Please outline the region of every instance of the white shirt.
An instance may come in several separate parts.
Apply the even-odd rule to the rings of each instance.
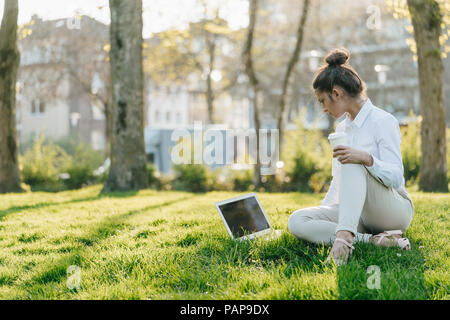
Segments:
[[[371,174],[382,182],[385,186],[390,187],[404,194],[406,193],[405,187],[404,172],[400,147],[401,138],[400,129],[397,119],[389,113],[373,105],[369,98],[362,107],[353,121],[351,121],[349,113],[346,114],[346,118],[337,125],[336,132],[345,132],[347,135],[347,145],[356,149],[365,151],[372,155],[374,161],[372,167],[365,166]],[[321,205],[330,206],[339,202],[339,186],[340,168],[342,164],[335,158],[333,158],[332,172],[333,178],[329,189]]]

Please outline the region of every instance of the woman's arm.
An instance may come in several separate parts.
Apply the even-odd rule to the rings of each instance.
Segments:
[[[401,137],[398,122],[392,115],[379,120],[375,124],[374,134],[376,143],[379,150],[379,158],[364,151],[355,149],[347,146],[341,146],[334,149],[333,157],[339,156],[338,160],[342,163],[354,163],[364,165],[372,175],[380,179],[382,183],[388,187],[399,188],[403,183],[403,166],[400,148]]]
[[[372,155],[373,163],[371,166],[366,166],[370,173],[380,179],[386,187],[399,188],[403,183],[404,179],[403,175],[404,171],[400,148],[401,138],[400,128],[397,119],[391,115],[379,120],[375,123],[376,133],[376,141],[379,151],[379,159]]]

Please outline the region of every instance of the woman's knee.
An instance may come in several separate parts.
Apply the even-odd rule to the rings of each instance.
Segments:
[[[342,164],[341,169],[343,174],[349,173],[353,174],[357,174],[366,175],[366,170],[363,165],[359,164],[349,163],[345,164]]]
[[[288,221],[288,228],[291,233],[297,237],[302,238],[303,238],[305,231],[305,227],[304,229],[305,223],[312,219],[308,216],[309,212],[309,208],[305,208],[296,211],[291,214]]]

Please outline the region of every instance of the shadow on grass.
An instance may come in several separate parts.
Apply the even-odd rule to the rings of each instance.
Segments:
[[[133,197],[140,191],[136,191],[132,191],[120,192],[114,192],[100,193],[96,196],[73,199],[67,201],[59,202],[44,202],[31,205],[13,206],[7,209],[0,211],[0,220],[4,218],[5,216],[26,210],[34,210],[56,206],[60,206],[64,205],[98,200],[104,198],[122,198]]]
[[[327,248],[321,245],[316,245],[297,240],[286,231],[279,239],[268,241],[258,239],[250,241],[235,241],[226,236],[201,232],[192,232],[166,245],[175,248],[167,254],[160,258],[158,265],[154,265],[151,275],[156,287],[162,288],[166,292],[171,292],[180,297],[198,299],[203,296],[207,299],[211,299],[211,295],[217,295],[217,299],[242,299],[242,295],[248,295],[247,299],[259,294],[266,289],[270,290],[277,278],[286,279],[283,289],[274,293],[269,293],[269,299],[305,299],[305,293],[298,291],[294,292],[289,284],[289,278],[295,278],[304,273],[323,273],[330,268],[323,263],[327,253]],[[236,288],[240,288],[232,293],[223,293]],[[262,275],[246,277],[256,272]]]
[[[404,300],[429,299],[430,295],[424,277],[425,265],[424,256],[416,244],[412,242],[412,248],[409,252],[401,250],[397,247],[387,248],[376,246],[372,244],[360,243],[356,245],[356,249],[348,264],[337,269],[337,280],[339,295],[339,299],[390,300]]]
[[[125,220],[129,217],[146,212],[146,211],[158,208],[169,206],[173,204],[193,198],[192,196],[169,201],[155,205],[151,205],[138,210],[133,210],[117,216],[107,218],[102,222],[93,231],[78,239],[84,246],[77,249],[71,252],[70,256],[66,256],[56,261],[53,261],[51,267],[38,273],[31,280],[24,284],[24,287],[32,298],[34,293],[35,294],[40,292],[40,286],[49,283],[59,282],[67,276],[66,270],[69,265],[76,265],[81,267],[84,261],[82,252],[87,246],[91,246],[111,236],[115,235],[117,231],[123,228]]]
[[[77,199],[61,202],[47,202],[39,203],[31,205],[15,206],[13,206],[7,209],[0,211],[0,220],[6,216],[10,214],[12,214],[23,211],[24,210],[35,210],[48,207],[64,205],[73,203],[82,202],[92,201],[100,199],[100,196],[96,196],[94,197],[89,197]]]
[[[397,248],[384,248],[369,244],[356,244],[356,249],[348,264],[337,269],[325,263],[330,247],[312,244],[296,239],[286,232],[281,238],[273,241],[235,241],[225,237],[213,237],[201,232],[193,232],[173,242],[173,246],[191,250],[185,251],[174,250],[172,254],[165,256],[155,268],[152,277],[159,287],[183,297],[191,297],[196,299],[204,295],[217,293],[219,298],[223,298],[222,292],[228,291],[228,288],[238,287],[238,294],[249,294],[248,298],[260,295],[270,299],[316,299],[321,296],[329,298],[336,297],[340,299],[388,299],[392,300],[413,299],[429,299],[431,293],[425,282],[424,275],[425,268],[423,255],[412,242],[413,251],[402,251]],[[313,282],[297,291],[288,284],[290,278],[295,282],[304,275],[317,279],[317,285]],[[337,291],[333,288],[333,284],[327,282],[328,288],[321,288],[322,274],[336,271]],[[273,285],[270,275],[287,280],[286,284],[271,292],[262,292]],[[253,272],[263,272],[260,277],[246,277]],[[379,269],[380,281],[378,287],[375,278]],[[322,291],[322,295],[317,292]]]

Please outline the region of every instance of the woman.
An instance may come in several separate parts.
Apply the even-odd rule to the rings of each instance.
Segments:
[[[373,105],[365,94],[365,85],[357,73],[347,62],[350,55],[346,49],[337,49],[328,54],[325,60],[326,64],[319,69],[313,81],[313,87],[324,112],[337,119],[346,114],[346,118],[337,125],[336,132],[346,132],[346,145],[339,145],[333,149],[333,177],[329,190],[320,206],[297,210],[290,216],[288,224],[290,232],[300,239],[316,243],[334,243],[327,261],[334,259],[338,265],[346,263],[354,248],[352,244],[357,241],[370,242],[382,246],[397,246],[406,250],[410,250],[410,244],[407,238],[403,238],[403,234],[410,225],[414,211],[413,203],[405,188],[402,159],[400,149],[400,129],[396,118],[389,113]]]

